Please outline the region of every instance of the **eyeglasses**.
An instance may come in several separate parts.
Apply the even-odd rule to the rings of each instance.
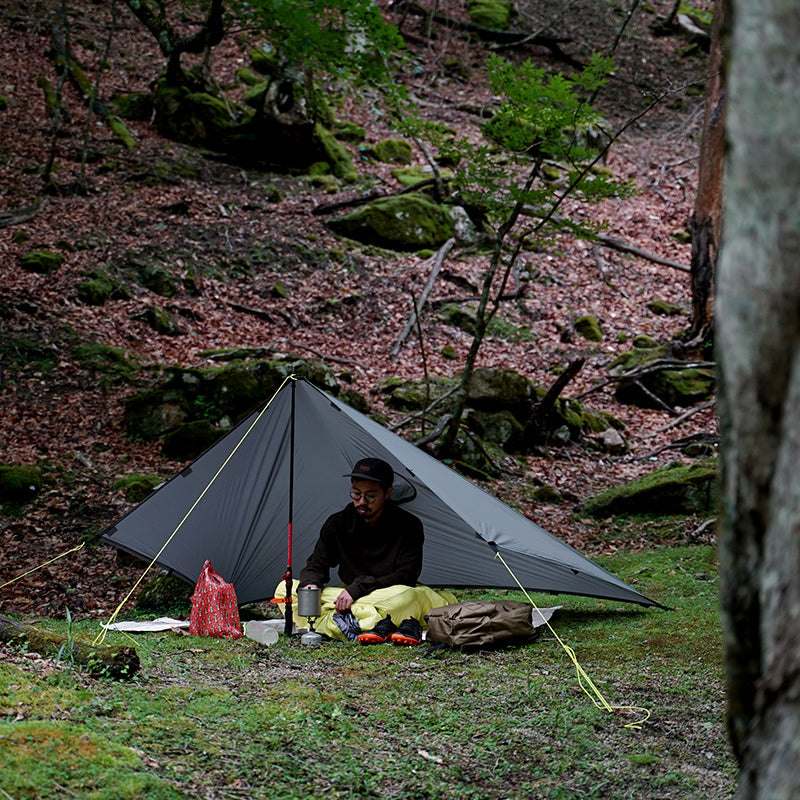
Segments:
[[[374,502],[378,499],[378,495],[373,492],[369,492],[363,493],[354,489],[350,491],[350,495],[351,499],[357,502],[363,498],[368,504],[372,504]]]

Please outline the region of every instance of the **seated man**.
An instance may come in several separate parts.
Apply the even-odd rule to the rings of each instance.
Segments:
[[[359,460],[347,476],[351,478],[351,504],[330,516],[323,525],[316,545],[294,587],[322,588],[330,578],[330,569],[337,566],[344,588],[326,588],[321,593],[322,614],[314,623],[315,630],[335,638],[345,638],[367,644],[387,642],[412,645],[421,643],[423,617],[430,609],[457,601],[450,592],[438,592],[417,583],[422,567],[424,534],[421,520],[398,505],[390,497],[393,490],[394,472],[387,462],[372,457]]]

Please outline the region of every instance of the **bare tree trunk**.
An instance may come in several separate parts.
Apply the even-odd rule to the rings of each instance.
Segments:
[[[724,59],[722,33],[725,17],[725,0],[717,0],[712,23],[709,77],[706,88],[704,121],[699,161],[698,192],[691,221],[692,245],[691,276],[693,315],[692,326],[687,335],[689,348],[699,348],[711,339],[713,330],[713,304],[714,282],[722,224],[723,170],[725,146],[726,84],[723,66]]]
[[[717,278],[716,340],[720,365],[722,520],[720,535],[721,599],[725,640],[731,740],[741,766],[737,800],[794,800],[800,796],[800,500],[797,465],[800,454],[800,260],[800,151],[797,146],[797,131],[800,126],[800,83],[793,68],[800,56],[800,10],[794,0],[733,0],[730,17],[733,27],[730,51],[728,130],[729,148],[726,164],[725,228]]]

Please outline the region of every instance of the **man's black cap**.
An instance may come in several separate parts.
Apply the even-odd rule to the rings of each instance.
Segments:
[[[343,476],[353,478],[378,482],[384,488],[388,488],[393,485],[394,477],[394,472],[391,466],[386,462],[380,459],[374,458],[366,458],[358,461],[354,466],[352,471]]]

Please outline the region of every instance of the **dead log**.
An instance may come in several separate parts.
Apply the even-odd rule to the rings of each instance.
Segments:
[[[59,657],[82,667],[92,676],[119,679],[130,679],[140,669],[140,661],[136,650],[130,646],[110,647],[98,647],[80,642],[70,637],[64,637],[0,615],[0,640],[26,647],[46,657]]]

